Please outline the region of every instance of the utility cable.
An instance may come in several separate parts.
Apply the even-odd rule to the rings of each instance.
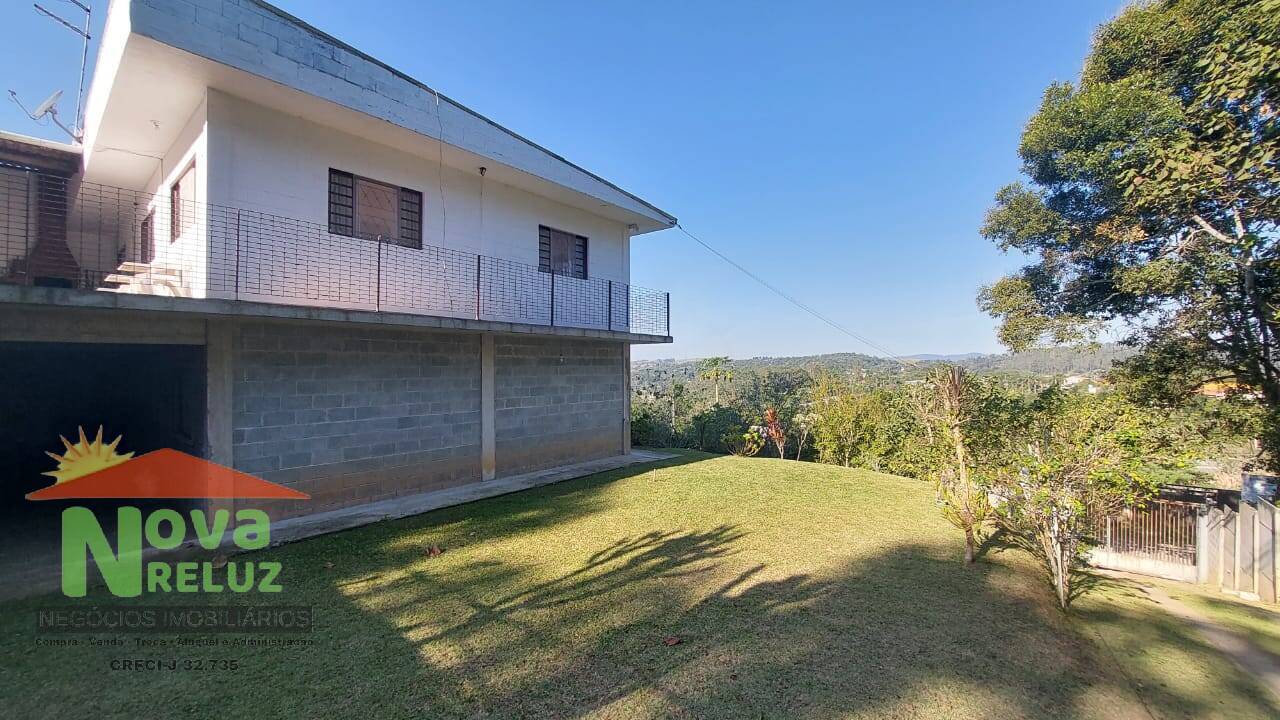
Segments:
[[[711,245],[692,234],[678,223],[674,226],[688,237],[716,256],[770,291],[836,330],[874,349],[903,366],[910,368],[920,367],[918,362],[898,356],[872,340],[843,326],[817,310],[780,289],[732,259]]]

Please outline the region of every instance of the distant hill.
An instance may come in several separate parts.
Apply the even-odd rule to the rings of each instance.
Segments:
[[[1113,363],[1131,355],[1133,350],[1116,344],[1105,344],[1092,349],[1057,348],[1000,354],[967,353],[959,354],[923,354],[902,358],[910,362],[906,366],[893,359],[856,353],[841,353],[805,356],[733,359],[732,363],[735,370],[753,370],[803,368],[811,370],[824,369],[841,375],[855,370],[875,374],[913,375],[931,365],[945,362],[959,365],[980,373],[1011,373],[1040,376],[1071,375],[1095,375],[1107,371]],[[633,375],[647,380],[659,375],[688,379],[695,377],[701,359],[669,360],[636,360],[632,365]]]
[[[929,361],[958,362],[980,358],[984,357],[984,354],[975,352],[970,353],[954,354],[920,354],[904,356],[904,359],[922,361]]]

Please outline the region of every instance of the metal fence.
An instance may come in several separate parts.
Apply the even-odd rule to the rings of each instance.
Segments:
[[[1127,509],[1118,515],[1095,519],[1094,524],[1095,537],[1098,543],[1091,553],[1091,561],[1098,566],[1153,575],[1192,582],[1196,581],[1198,506],[1192,504],[1155,500],[1143,507]]]
[[[669,335],[669,294],[610,280],[574,277],[542,271],[536,266],[447,247],[408,247],[377,238],[331,234],[326,224],[247,209],[212,205],[63,178],[12,165],[0,165],[0,282],[63,287],[93,291],[185,297],[204,297],[609,330],[660,336]]]
[[[1280,596],[1280,511],[1265,498],[1244,500],[1240,491],[1164,484],[1157,499],[1114,516],[1096,519],[1092,525],[1097,545],[1091,549],[1090,562],[1098,566],[1185,581],[1219,586],[1222,590],[1273,604]]]

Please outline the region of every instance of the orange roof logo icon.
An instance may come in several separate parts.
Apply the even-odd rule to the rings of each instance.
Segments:
[[[64,438],[65,454],[47,453],[58,462],[58,469],[44,474],[55,478],[55,485],[27,494],[26,499],[36,501],[66,499],[109,498],[154,499],[202,498],[282,499],[310,499],[308,494],[172,449],[161,449],[133,458],[133,453],[119,454],[115,452],[121,437],[108,444],[102,442],[102,427],[93,441],[89,440],[81,428],[78,442],[72,443]]]

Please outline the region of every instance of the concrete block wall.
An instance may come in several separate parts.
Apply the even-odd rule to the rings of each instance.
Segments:
[[[498,336],[495,343],[494,416],[497,476],[504,476],[622,454],[625,405],[624,382],[628,369],[624,360],[624,346],[617,342],[573,340],[550,337]]]
[[[311,494],[312,500],[271,504],[279,518],[306,514],[474,482],[480,478],[480,335],[282,323],[248,323],[237,326],[233,337],[232,451],[235,468]]]

